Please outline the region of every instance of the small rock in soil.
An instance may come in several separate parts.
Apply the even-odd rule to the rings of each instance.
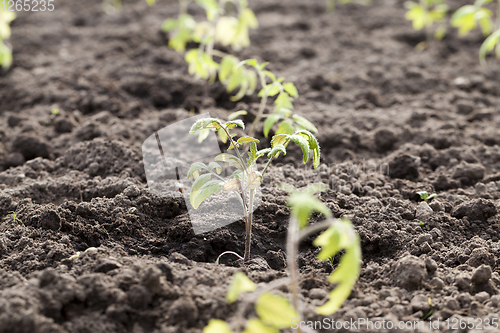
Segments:
[[[453,178],[458,179],[463,178],[467,178],[471,180],[471,181],[475,181],[483,179],[485,172],[485,168],[481,164],[473,163],[470,164],[466,162],[462,162],[461,164],[457,166],[453,175]]]
[[[396,265],[396,268],[394,277],[398,285],[409,290],[417,289],[421,286],[423,281],[427,274],[425,264],[423,260],[416,257],[412,255],[407,255],[407,256],[399,260]]]
[[[417,219],[421,219],[426,217],[433,213],[434,212],[432,208],[425,202],[420,202],[417,206],[415,215]],[[417,243],[420,244],[422,243]]]
[[[380,152],[385,152],[393,148],[393,147],[397,140],[397,136],[395,135],[393,131],[386,129],[380,129],[375,133],[374,138],[376,149]]]
[[[460,204],[452,210],[451,215],[456,218],[460,219],[466,216],[473,221],[485,221],[489,218],[496,215],[497,210],[493,202],[482,198],[475,200],[467,201]]]
[[[470,260],[469,258],[466,263],[471,266],[474,267],[478,267],[482,265],[485,265],[494,266],[496,261],[494,255],[489,252],[486,248],[477,248],[472,251],[472,252],[470,256]]]
[[[401,155],[392,160],[389,164],[389,173],[392,178],[398,178],[411,180],[415,180],[419,177],[418,164],[418,158],[413,157],[408,155]]]
[[[33,159],[37,157],[50,158],[50,147],[44,142],[37,138],[31,136],[23,135],[18,135],[14,140],[12,144],[11,152],[17,152],[21,153],[26,160]]]
[[[472,283],[478,285],[486,283],[491,277],[492,272],[490,266],[486,265],[483,264],[474,271],[471,279]]]

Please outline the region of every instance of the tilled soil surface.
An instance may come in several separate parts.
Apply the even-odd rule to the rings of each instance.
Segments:
[[[494,331],[500,317],[500,213],[500,64],[492,59],[488,67],[479,67],[477,53],[482,40],[479,32],[460,40],[452,29],[442,42],[434,42],[422,53],[413,47],[426,39],[423,33],[412,32],[401,1],[379,0],[369,7],[341,5],[335,13],[325,13],[325,1],[273,0],[249,1],[261,24],[251,35],[252,46],[239,54],[240,58],[254,57],[271,63],[270,68],[297,85],[300,95],[295,109],[318,126],[323,163],[319,170],[302,167],[298,150],[293,149],[264,177],[263,202],[256,212],[252,247],[254,262],[242,268],[230,261],[215,266],[214,261],[222,251],[244,251],[244,223],[239,221],[212,232],[194,235],[182,196],[174,191],[167,197],[154,196],[147,188],[141,153],[142,142],[156,130],[190,116],[191,110],[223,117],[241,108],[255,114],[258,101],[255,97],[234,104],[218,82],[210,86],[189,76],[183,57],[168,48],[168,38],[158,30],[164,18],[177,16],[177,1],[160,1],[152,9],[143,1],[124,1],[122,12],[106,15],[99,0],[57,2],[55,12],[19,13],[13,24],[14,67],[0,78],[0,332],[166,332],[199,333],[211,318],[228,319],[235,315],[236,306],[226,304],[225,295],[232,273],[241,269],[256,283],[266,283],[285,276],[285,243],[289,212],[285,204],[287,195],[276,186],[283,181],[298,186],[322,180],[332,188],[320,195],[336,216],[349,216],[362,238],[363,264],[360,278],[344,307],[330,317],[337,320],[417,321],[432,312],[430,319],[440,322],[436,331],[453,332],[469,319],[479,332]],[[322,320],[313,309],[324,303],[331,286],[325,280],[333,268],[331,262],[318,262],[311,238],[302,244],[300,258],[302,287],[307,319]],[[424,190],[438,195],[429,205],[422,203],[415,192]],[[364,326],[346,331],[385,331]],[[427,331],[407,327],[404,332]]]

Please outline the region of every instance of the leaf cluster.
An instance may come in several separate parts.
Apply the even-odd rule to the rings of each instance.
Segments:
[[[286,148],[289,143],[293,142],[301,147],[303,154],[303,162],[306,163],[312,156],[314,168],[318,167],[320,159],[320,148],[317,140],[311,132],[304,130],[297,131],[293,134],[279,134],[274,136],[271,141],[271,148],[257,150],[258,139],[248,136],[244,136],[235,140],[235,134],[229,134],[230,130],[236,127],[245,128],[243,121],[236,119],[225,122],[215,118],[203,118],[193,124],[189,134],[194,134],[198,131],[223,131],[230,141],[229,150],[236,149],[237,156],[227,153],[218,154],[209,165],[199,162],[193,163],[188,172],[188,179],[192,177],[194,181],[191,188],[190,199],[192,206],[196,209],[204,200],[221,191],[239,191],[243,192],[258,188],[262,181],[262,173],[254,169],[257,161],[260,157],[268,157],[268,164],[274,158],[286,153]],[[228,179],[223,179],[220,175],[223,167],[218,163],[224,163],[231,167],[236,169]],[[251,144],[245,160],[240,153],[239,149],[244,144]],[[206,172],[201,176],[201,171]]]
[[[448,5],[445,2],[445,0],[425,0],[418,2],[409,1],[405,2],[405,6],[408,10],[405,16],[406,19],[412,21],[413,28],[418,31],[424,28],[431,30],[435,23],[439,25],[433,35],[437,39],[442,39],[446,32],[446,27],[443,22],[449,9]]]

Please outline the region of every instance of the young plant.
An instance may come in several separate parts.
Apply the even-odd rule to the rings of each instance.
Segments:
[[[429,201],[430,201],[438,195],[434,193],[435,194],[429,195],[427,191],[419,191],[421,192],[417,192],[417,193],[423,201],[427,203]]]
[[[479,55],[481,64],[485,64],[486,53],[495,50],[498,59],[500,56],[500,0],[498,1],[497,8],[497,18],[496,29],[493,33],[494,22],[493,24],[493,11],[483,7],[487,4],[492,2],[494,0],[476,0],[473,5],[466,5],[458,9],[453,15],[451,20],[452,26],[459,29],[459,35],[464,36],[479,26],[484,36],[488,36],[483,43],[480,49]]]
[[[405,2],[405,6],[408,10],[404,17],[408,20],[411,20],[414,30],[419,31],[425,28],[427,40],[428,42],[434,34],[435,39],[441,39],[445,36],[446,30],[446,25],[443,23],[449,8],[446,3],[446,0],[421,0],[418,2],[409,1]],[[437,27],[433,33],[433,28],[435,24]]]
[[[282,329],[291,328],[297,328],[299,332],[312,332],[309,328],[303,329],[297,324],[302,320],[303,316],[299,302],[299,274],[297,265],[298,245],[301,240],[322,230],[327,229],[312,243],[322,248],[318,256],[318,260],[327,260],[343,250],[345,251],[336,270],[330,275],[328,280],[332,283],[337,285],[329,294],[330,298],[325,304],[315,310],[318,314],[330,315],[337,311],[350,294],[359,274],[361,265],[361,255],[360,240],[348,218],[333,219],[331,211],[312,194],[326,189],[324,184],[314,184],[299,192],[289,184],[282,187],[292,192],[288,202],[292,209],[292,213],[287,240],[287,252],[289,277],[279,279],[258,288],[243,272],[235,272],[226,297],[229,304],[235,302],[240,294],[245,293],[236,311],[236,318],[228,323],[213,318],[204,329],[203,333],[228,333],[239,332],[246,325],[245,333],[278,332]],[[274,294],[271,290],[287,285],[291,291],[291,303],[285,297]],[[313,211],[320,212],[327,217],[325,221],[308,226],[309,219]],[[245,321],[244,317],[250,304],[255,304],[255,312],[258,316]]]
[[[167,19],[162,26],[162,31],[170,33],[169,46],[178,52],[184,52],[188,43],[193,42],[198,43],[199,47],[186,52],[185,57],[190,75],[206,80],[210,83],[215,82],[218,73],[218,78],[226,87],[228,93],[238,92],[229,99],[236,102],[246,96],[252,95],[260,84],[259,96],[261,100],[257,114],[248,132],[248,136],[254,136],[257,127],[263,118],[267,118],[264,124],[264,135],[267,137],[273,125],[279,122],[276,134],[291,134],[297,130],[303,129],[316,133],[316,127],[303,117],[292,113],[293,105],[293,99],[298,97],[298,92],[292,82],[283,83],[284,78],[277,78],[275,74],[265,69],[268,63],[260,64],[254,59],[241,61],[236,57],[216,49],[214,44],[218,43],[223,46],[230,46],[235,52],[250,45],[249,29],[254,29],[258,27],[258,22],[253,12],[247,7],[247,0],[226,0],[218,2],[214,0],[197,0],[198,4],[205,9],[207,21],[197,22],[187,11],[188,1],[181,1],[181,9],[178,19]],[[264,115],[268,99],[275,96],[273,113],[269,115]],[[236,16],[230,16],[226,8],[229,3],[237,8]],[[248,112],[241,110],[230,115],[228,121]],[[200,141],[207,137],[208,131],[200,133]],[[219,133],[224,142],[224,134],[221,130]],[[216,61],[214,57],[220,59],[220,63]]]
[[[5,70],[11,66],[12,62],[12,51],[9,47],[5,42],[11,35],[10,24],[16,17],[16,13],[6,10],[4,2],[4,6],[0,6],[0,66]]]
[[[9,211],[8,214],[11,214],[13,216],[13,220],[20,223],[24,226],[24,223],[18,218],[17,217],[15,211]]]
[[[200,130],[222,131],[230,143],[229,150],[234,149],[237,155],[225,153],[216,156],[208,166],[198,162],[191,165],[187,177],[193,177],[194,181],[191,188],[190,201],[193,208],[197,209],[204,200],[221,191],[231,191],[236,193],[243,209],[246,231],[245,250],[243,259],[246,263],[250,258],[250,252],[253,212],[255,191],[261,184],[262,178],[273,159],[286,154],[286,148],[291,141],[301,147],[303,155],[303,163],[307,163],[311,154],[313,161],[313,167],[318,168],[320,157],[320,148],[316,139],[313,134],[305,130],[301,130],[291,134],[278,134],[272,137],[270,148],[257,150],[258,139],[248,136],[244,136],[236,140],[230,132],[234,127],[246,128],[241,120],[234,120],[223,123],[220,119],[206,118],[197,121],[190,130],[191,135]],[[231,167],[237,168],[227,181],[220,176],[222,169],[219,163],[226,163]],[[263,157],[268,159],[262,171],[257,170],[257,161]],[[250,147],[245,160],[241,147],[250,143]],[[201,175],[200,171],[207,171]]]

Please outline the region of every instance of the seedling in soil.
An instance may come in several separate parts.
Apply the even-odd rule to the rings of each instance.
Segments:
[[[428,231],[430,231],[430,229],[429,225],[425,224],[424,222],[420,222],[420,226],[423,228],[424,228]]]
[[[429,195],[430,194],[426,191],[419,191],[421,192],[417,192],[417,193],[423,201],[428,202],[435,198],[437,195],[438,194],[434,194],[436,193]]]
[[[16,13],[6,10],[5,3],[0,7],[0,65],[4,70],[10,67],[12,63],[12,52],[5,42],[11,36],[11,32],[9,24],[16,18]]]
[[[8,214],[11,214],[13,216],[13,220],[18,222],[22,224],[24,227],[24,223],[18,218],[17,217],[15,212],[13,211],[9,211]]]
[[[237,300],[240,294],[246,293],[238,306],[235,320],[229,323],[213,318],[204,329],[203,333],[226,333],[239,332],[245,325],[244,317],[248,310],[249,305],[255,304],[255,312],[257,316],[246,321],[246,328],[244,332],[277,332],[281,329],[289,328],[301,321],[303,317],[298,298],[299,292],[299,276],[297,264],[298,244],[301,240],[322,230],[328,228],[312,243],[323,248],[318,256],[318,260],[327,260],[343,250],[345,251],[336,270],[329,277],[330,282],[337,285],[330,293],[330,300],[322,306],[316,309],[317,314],[330,315],[337,311],[350,294],[359,274],[361,265],[361,253],[359,236],[355,232],[351,223],[347,218],[337,219],[331,219],[332,213],[324,204],[315,197],[313,193],[324,190],[326,185],[322,184],[314,184],[299,192],[290,185],[284,185],[283,188],[293,191],[288,202],[292,209],[292,214],[287,241],[287,252],[289,277],[276,280],[262,287],[258,287],[242,272],[235,273],[227,293],[227,302],[231,303]],[[282,286],[287,286],[291,289],[292,303],[287,298],[275,294],[270,291]],[[309,219],[313,211],[320,212],[327,217],[325,221],[308,226]],[[307,332],[299,327],[298,332]]]
[[[198,48],[187,51],[185,56],[190,74],[213,83],[218,76],[221,83],[225,84],[229,94],[238,89],[237,94],[229,98],[233,101],[237,101],[254,93],[259,83],[261,87],[259,94],[261,101],[257,114],[247,134],[252,137],[255,133],[258,125],[263,118],[267,117],[264,126],[264,135],[267,137],[272,126],[279,122],[276,134],[292,134],[295,130],[304,129],[316,134],[317,128],[303,117],[292,113],[293,106],[292,101],[298,97],[298,92],[292,82],[283,83],[284,78],[277,78],[275,74],[265,69],[268,63],[260,64],[254,59],[241,61],[236,57],[216,49],[214,44],[218,43],[223,46],[231,46],[234,51],[238,51],[250,45],[249,34],[249,29],[254,29],[258,27],[258,22],[253,12],[247,6],[247,2],[243,0],[231,0],[219,2],[212,0],[198,0],[198,4],[205,9],[207,21],[197,22],[187,11],[188,1],[181,1],[181,9],[178,19],[167,19],[162,26],[162,30],[170,33],[169,46],[179,52],[184,52],[188,43],[194,42],[199,44]],[[269,98],[276,96],[274,109],[272,114],[265,116],[264,112]],[[235,16],[231,16],[226,9],[228,4],[232,4],[237,10]],[[227,120],[231,120],[247,111],[240,110],[230,116]],[[200,134],[200,141],[209,134],[206,130]],[[221,130],[219,133],[224,142],[225,135]],[[214,57],[220,58],[219,64]]]
[[[409,1],[405,2],[405,6],[408,10],[404,17],[412,22],[413,27],[417,32],[425,28],[427,41],[431,40],[433,35],[435,39],[441,39],[445,36],[446,30],[446,26],[444,20],[449,9],[444,0],[421,0],[418,2]],[[416,48],[425,48],[425,44],[419,44]],[[436,24],[437,26],[433,34],[433,28]]]
[[[313,167],[318,168],[320,156],[320,149],[317,141],[313,134],[305,130],[301,130],[291,134],[278,134],[272,137],[270,148],[257,150],[258,139],[246,135],[235,140],[235,135],[229,132],[236,127],[246,128],[242,120],[234,120],[223,123],[220,119],[206,118],[197,121],[190,130],[191,135],[200,130],[208,130],[217,131],[222,130],[230,143],[229,150],[235,149],[236,155],[225,153],[216,156],[213,161],[207,165],[199,162],[193,163],[188,172],[187,178],[193,177],[194,181],[191,188],[190,201],[193,208],[197,209],[204,200],[221,191],[228,191],[235,192],[243,208],[246,234],[244,257],[239,256],[244,262],[248,262],[250,258],[250,252],[253,212],[255,191],[261,184],[262,178],[273,159],[286,154],[286,149],[289,143],[293,142],[301,147],[303,155],[303,163],[307,163],[311,154],[313,161]],[[219,163],[226,163],[237,170],[227,180],[221,177],[222,168]],[[267,162],[262,171],[258,171],[256,163],[261,157],[267,157]],[[241,150],[242,146],[250,143],[250,148],[245,159]],[[208,172],[200,175],[200,171]],[[231,253],[227,252],[220,255]]]

